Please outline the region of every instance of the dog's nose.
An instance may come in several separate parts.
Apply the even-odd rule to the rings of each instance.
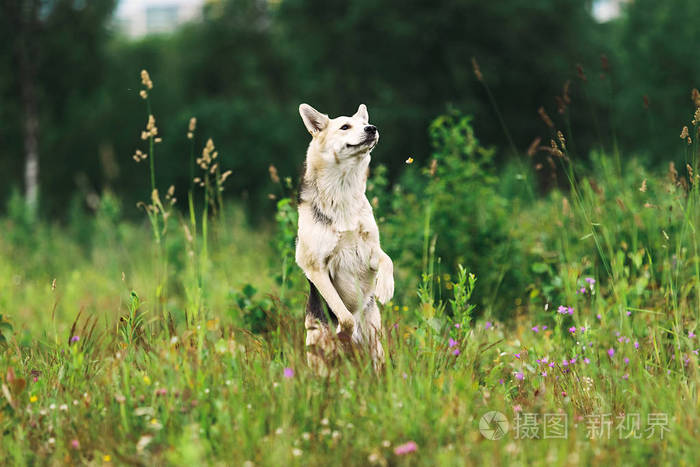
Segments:
[[[371,135],[372,135],[376,134],[377,130],[377,128],[373,125],[369,125],[364,128],[365,132]]]

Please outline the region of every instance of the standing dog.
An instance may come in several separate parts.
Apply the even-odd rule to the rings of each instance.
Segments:
[[[307,151],[304,174],[299,194],[298,213],[298,235],[296,249],[296,261],[309,280],[310,289],[305,318],[307,359],[311,367],[324,372],[326,362],[337,350],[333,331],[344,345],[368,346],[375,370],[381,368],[384,361],[384,352],[381,343],[381,318],[376,300],[384,304],[392,298],[394,289],[392,260],[380,248],[379,234],[371,206],[365,194],[370,155],[379,140],[377,128],[370,124],[366,106],[362,104],[353,116],[332,119],[306,104],[301,104],[299,110],[303,121],[312,138]]]

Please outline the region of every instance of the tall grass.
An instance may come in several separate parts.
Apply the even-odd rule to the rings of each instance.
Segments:
[[[119,202],[105,192],[94,218],[82,218],[69,228],[44,223],[25,225],[20,210],[0,221],[0,298],[0,460],[5,464],[342,465],[603,464],[694,464],[699,424],[697,330],[700,308],[697,240],[698,208],[697,141],[688,147],[686,172],[645,169],[632,158],[620,166],[603,152],[594,152],[589,170],[567,150],[567,135],[552,128],[552,143],[536,155],[558,161],[570,187],[521,203],[518,194],[534,193],[531,176],[522,179],[522,162],[496,173],[490,162],[494,151],[480,146],[467,117],[454,113],[437,118],[430,129],[435,144],[423,167],[415,163],[389,192],[384,171],[378,167],[367,184],[384,242],[396,263],[397,295],[383,311],[387,367],[377,375],[365,355],[340,360],[326,379],[314,375],[305,364],[303,319],[306,281],[294,263],[295,214],[293,182],[269,170],[277,191],[276,230],[252,230],[220,196],[224,179],[212,141],[195,159],[196,125],[189,125],[190,163],[195,162],[185,215],[174,209],[175,192],[161,200],[153,170],[150,202],[144,204],[151,230],[121,220]],[[478,430],[482,415],[495,409],[510,419],[510,431],[501,439],[489,440]],[[567,416],[567,438],[536,441],[527,436],[544,436],[545,416]],[[154,170],[155,118],[146,140],[150,169]],[[83,231],[90,245],[74,240]]]

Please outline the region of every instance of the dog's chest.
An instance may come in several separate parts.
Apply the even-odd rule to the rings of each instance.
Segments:
[[[368,233],[358,227],[356,230],[339,232],[336,246],[329,258],[329,269],[332,276],[336,276],[340,273],[351,273],[352,275],[363,274],[369,267],[369,262],[371,254],[371,246],[368,240]]]

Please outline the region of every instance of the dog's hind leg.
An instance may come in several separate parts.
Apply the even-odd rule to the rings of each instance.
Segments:
[[[374,369],[378,372],[383,369],[385,362],[385,356],[383,347],[381,341],[383,335],[380,312],[375,298],[373,296],[365,308],[366,324],[366,335],[370,353]]]

